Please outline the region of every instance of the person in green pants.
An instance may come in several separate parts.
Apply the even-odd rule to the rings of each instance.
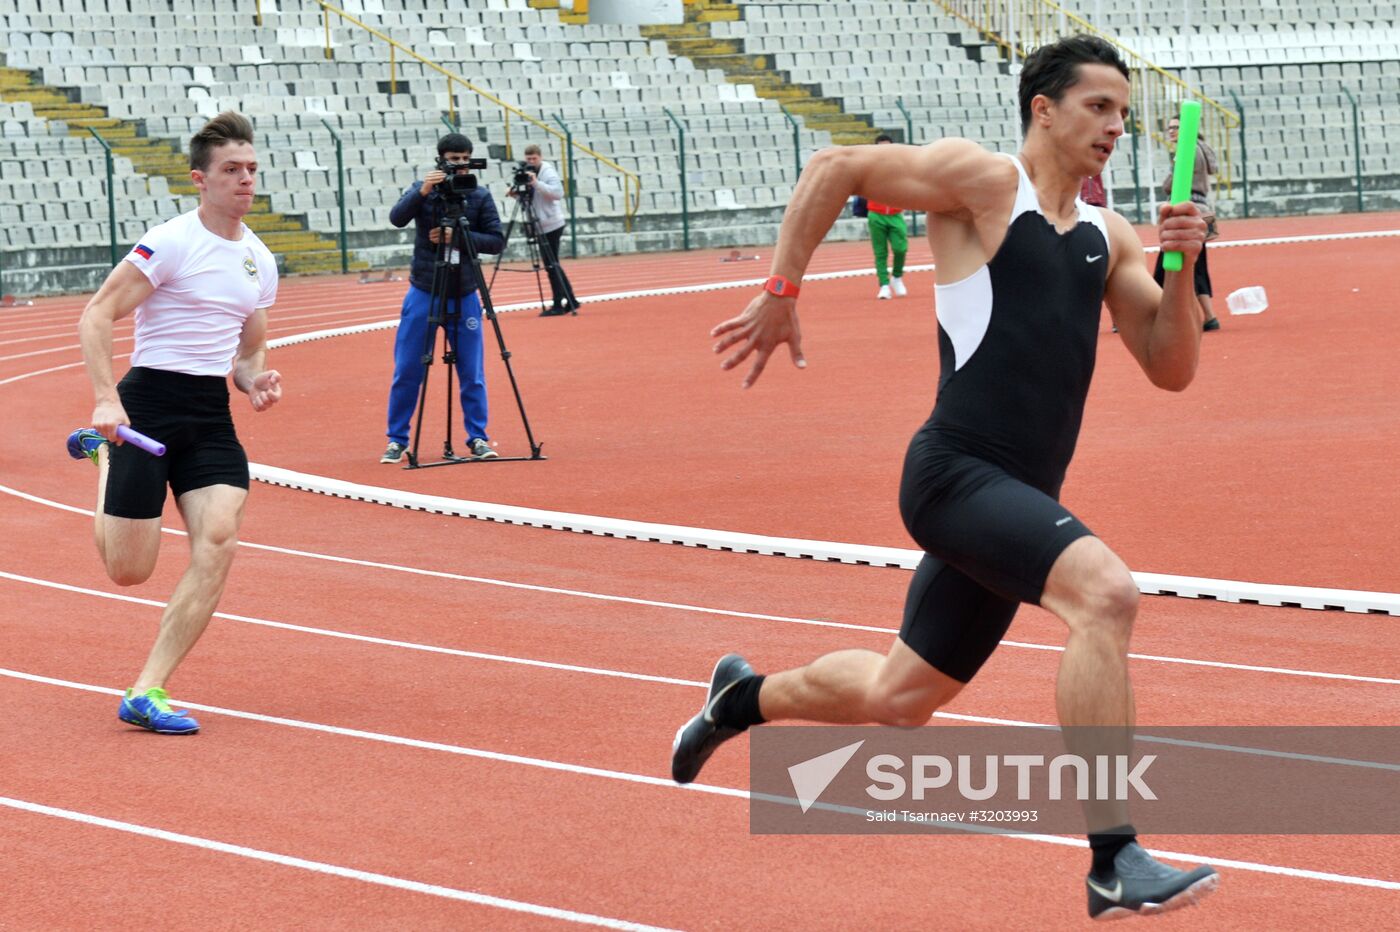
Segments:
[[[907,290],[902,280],[903,269],[908,248],[908,237],[902,209],[871,200],[866,200],[867,219],[875,260],[875,267],[880,286],[876,299],[885,300],[906,295]],[[876,139],[876,145],[890,144],[894,141],[889,135],[881,133]],[[893,252],[893,274],[887,269],[887,257]]]

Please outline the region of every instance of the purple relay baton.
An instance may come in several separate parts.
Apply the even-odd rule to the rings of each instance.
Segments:
[[[166,451],[166,446],[146,436],[131,429],[125,425],[119,425],[116,432],[119,438],[157,457],[163,456]]]

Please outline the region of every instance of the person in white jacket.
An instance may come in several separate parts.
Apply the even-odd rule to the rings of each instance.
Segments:
[[[543,160],[540,146],[531,143],[525,149],[525,163],[530,170],[526,188],[531,192],[530,200],[538,227],[537,231],[542,261],[548,271],[552,294],[552,305],[540,314],[546,317],[576,314],[579,305],[560,263],[559,249],[566,220],[563,201],[564,191],[561,178],[552,164]],[[508,196],[515,197],[517,192],[513,188]]]

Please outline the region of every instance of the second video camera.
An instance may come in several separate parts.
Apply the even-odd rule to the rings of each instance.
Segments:
[[[517,187],[522,187],[529,186],[530,175],[538,175],[539,171],[539,167],[525,162],[517,163],[513,178],[513,185]]]

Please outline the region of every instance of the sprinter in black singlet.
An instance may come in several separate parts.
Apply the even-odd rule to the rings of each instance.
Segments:
[[[944,139],[925,147],[855,146],[820,151],[804,170],[786,213],[765,292],[713,331],[726,370],[754,357],[745,388],[758,378],[778,344],[787,343],[795,365],[804,366],[794,300],[810,257],[851,195],[925,210],[936,265],[941,373],[936,407],[909,447],[899,495],[906,528],[925,553],[911,584],[899,637],[886,656],[863,650],[839,651],[794,670],[759,677],[737,653],[718,661],[703,709],[677,731],[672,754],[672,778],[690,783],[719,744],[754,725],[779,719],[920,726],[969,682],[996,648],[1021,602],[1038,604],[1061,618],[1070,630],[1056,686],[1056,705],[1071,752],[1127,753],[1134,713],[1126,656],[1139,593],[1125,564],[1057,500],[1075,446],[1095,361],[1100,308],[1105,300],[1126,346],[1155,386],[1184,390],[1196,372],[1202,323],[1191,286],[1192,269],[1203,244],[1206,226],[1190,203],[1163,207],[1158,220],[1162,249],[1182,251],[1185,267],[1158,287],[1147,270],[1140,240],[1124,218],[1079,200],[1082,178],[1101,173],[1123,129],[1129,101],[1128,69],[1110,44],[1080,35],[1043,47],[1025,59],[1019,94],[1025,144],[1017,157],[991,153],[964,139]],[[1138,844],[1123,802],[1086,803],[1092,863],[1086,882],[1091,917],[1156,913],[1194,902],[1219,882],[1209,866],[1183,872],[1156,861]]]

